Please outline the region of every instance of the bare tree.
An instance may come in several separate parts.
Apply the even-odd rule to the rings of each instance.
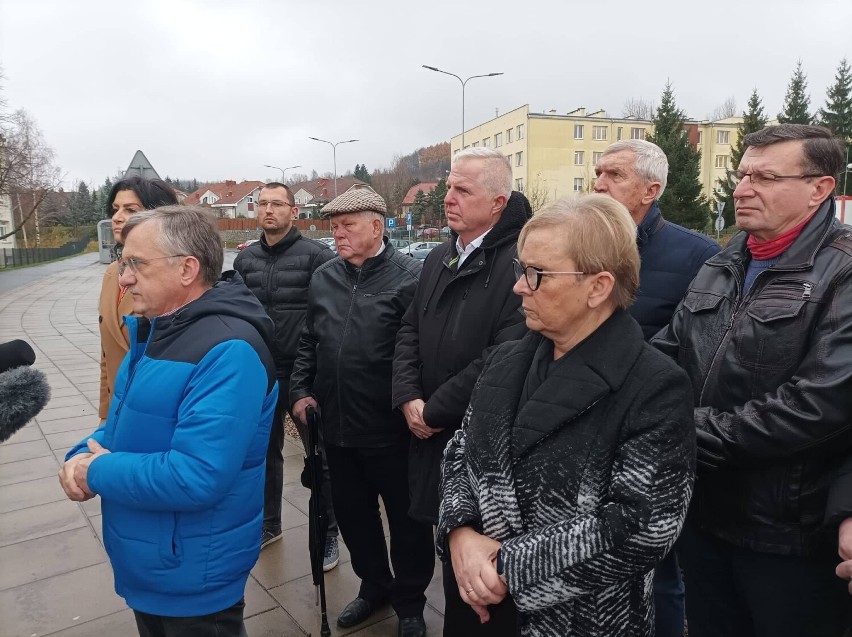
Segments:
[[[12,230],[0,235],[1,240],[20,232],[32,217],[36,222],[36,233],[38,233],[38,209],[49,193],[58,187],[61,181],[59,168],[55,166],[53,150],[47,145],[36,123],[23,109],[10,114],[3,112],[0,116],[0,197],[7,197],[13,204]]]
[[[533,213],[537,212],[550,202],[550,197],[545,183],[540,177],[539,173],[534,180],[527,184],[527,187],[522,191],[529,201]]]
[[[719,105],[708,115],[708,120],[715,121],[737,116],[737,106],[735,96],[729,96],[723,103]]]
[[[656,112],[655,104],[651,101],[646,100],[642,98],[629,98],[624,104],[622,111],[622,116],[638,119],[647,120],[651,120]]]

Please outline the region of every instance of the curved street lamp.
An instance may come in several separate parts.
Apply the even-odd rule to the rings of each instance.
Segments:
[[[339,141],[335,143],[330,142],[330,141],[314,137],[309,137],[309,139],[320,142],[326,143],[332,146],[333,150],[334,172],[334,185],[335,197],[337,197],[337,180],[336,157],[336,149],[337,145],[342,144],[356,142],[360,140],[354,139]]]
[[[460,81],[462,88],[462,130],[461,149],[464,149],[465,119],[465,88],[466,84],[469,80],[477,78],[498,76],[504,74],[501,72],[494,72],[486,74],[471,76],[463,80],[460,76],[428,65],[422,65],[423,68],[436,72],[449,75],[454,77]]]
[[[291,169],[299,168],[302,166],[300,165],[296,165],[283,168],[271,165],[263,165],[266,167],[276,169],[281,171],[281,182],[283,183],[285,182],[284,175],[285,171]]]

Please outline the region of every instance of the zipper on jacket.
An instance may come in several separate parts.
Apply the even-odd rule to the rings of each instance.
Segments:
[[[347,334],[357,291],[360,281],[363,268],[359,268],[352,288],[349,307],[341,336],[337,357],[337,362],[336,381],[338,406],[342,407],[343,403],[341,393],[341,357],[346,335]],[[341,423],[337,422],[339,446],[345,447],[347,443],[343,440]]]
[[[139,360],[135,361],[128,375],[128,379],[125,386],[124,397],[116,410],[115,419],[115,424],[113,427],[113,436],[116,431],[122,409],[127,399],[130,386],[136,370],[141,359],[141,356]],[[155,323],[158,317],[154,317],[151,321],[148,337],[146,341],[143,356],[152,339],[154,334]],[[138,331],[138,320],[137,322],[136,330]]]
[[[810,282],[803,282],[803,287],[802,300],[806,300],[810,299],[813,286]]]

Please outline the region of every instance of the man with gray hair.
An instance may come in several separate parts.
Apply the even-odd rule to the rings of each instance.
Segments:
[[[320,408],[334,507],[342,537],[350,553],[353,570],[361,581],[357,597],[344,608],[336,622],[342,628],[351,628],[367,620],[379,607],[390,601],[399,618],[399,637],[424,637],[426,630],[424,618],[425,592],[434,571],[434,552],[431,527],[409,517],[408,464],[408,433],[403,415],[391,407],[392,365],[395,339],[402,317],[413,298],[422,263],[396,250],[383,235],[386,203],[369,187],[350,190],[331,201],[321,212],[330,218],[339,258],[328,261],[314,270],[308,293],[307,314],[291,376],[290,395],[293,416],[305,423],[307,407]],[[379,496],[384,504],[390,535],[391,572],[379,508]]]
[[[641,261],[639,291],[630,312],[643,329],[644,336],[647,341],[667,325],[692,280],[707,259],[719,252],[719,245],[707,237],[665,220],[657,203],[667,184],[668,159],[659,146],[644,140],[626,140],[614,143],[605,150],[595,168],[596,176],[594,191],[610,195],[626,207],[637,226],[637,240]],[[672,552],[656,566],[654,585],[655,611],[655,629],[657,637],[682,637],[684,633],[684,589],[676,554]]]
[[[456,154],[448,180],[445,209],[452,240],[434,249],[427,257],[414,299],[405,315],[397,339],[394,367],[393,405],[401,408],[412,434],[409,465],[409,485],[412,501],[411,516],[432,525],[437,524],[441,464],[446,444],[460,427],[482,364],[483,353],[488,347],[522,337],[527,332],[520,297],[511,292],[516,280],[512,267],[519,232],[532,213],[528,200],[520,192],[512,192],[512,170],[504,154],[489,148],[473,148]],[[444,586],[447,599],[446,611],[456,626],[464,626],[465,634],[475,635],[480,628],[478,616],[460,599],[450,565],[444,564]]]
[[[85,501],[99,494],[102,501],[104,544],[113,565],[116,591],[134,611],[140,636],[244,636],[243,599],[246,580],[259,555],[263,505],[264,461],[278,392],[274,362],[267,346],[273,323],[234,271],[220,278],[224,254],[215,221],[203,208],[174,206],[133,214],[122,229],[123,253],[119,262],[120,284],[133,299],[133,316],[126,316],[131,348],[118,370],[116,386],[105,424],[69,451],[60,474],[60,482],[71,501]]]

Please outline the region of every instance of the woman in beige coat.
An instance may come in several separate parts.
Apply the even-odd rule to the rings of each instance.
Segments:
[[[99,302],[99,323],[102,348],[99,412],[100,421],[105,421],[108,413],[118,369],[129,348],[128,334],[122,318],[132,313],[132,298],[119,284],[118,262],[112,262],[105,271]],[[133,213],[140,211],[178,203],[175,193],[168,184],[158,179],[146,179],[139,177],[129,177],[116,182],[112,188],[107,203],[107,214],[111,217],[113,234],[116,242],[114,253],[116,260],[121,258],[121,232],[125,223]]]

